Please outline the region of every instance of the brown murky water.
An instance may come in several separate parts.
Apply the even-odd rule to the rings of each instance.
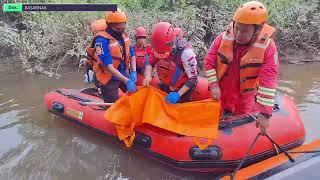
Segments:
[[[86,86],[82,83],[82,74],[77,72],[65,73],[61,79],[54,79],[39,75],[33,75],[13,70],[0,70],[0,165],[0,179],[55,179],[134,179],[210,179],[213,175],[176,171],[133,152],[122,148],[110,139],[71,122],[53,116],[44,108],[43,95],[50,90],[61,87],[72,88],[82,88]],[[320,63],[310,65],[282,65],[281,67],[279,91],[294,97],[303,119],[307,130],[307,143],[319,137],[320,126],[318,114],[320,110]]]

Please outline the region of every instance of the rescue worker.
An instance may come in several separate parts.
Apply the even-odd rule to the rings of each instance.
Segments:
[[[147,42],[146,37],[147,39],[147,34],[146,30],[142,27],[137,27],[135,33],[135,37],[136,43],[134,47],[135,54],[137,63],[137,73],[142,75],[143,76],[144,76],[145,70],[146,65],[151,63],[153,58],[152,53],[152,48]]]
[[[225,32],[216,37],[209,50],[205,58],[204,67],[213,98],[220,99],[224,110],[224,114],[236,114],[234,115],[245,114],[258,113],[257,120],[257,127],[260,127],[261,134],[266,134],[266,130],[269,125],[269,119],[272,115],[277,84],[279,59],[276,45],[272,37],[276,29],[266,23],[268,13],[266,7],[261,2],[251,1],[244,4],[237,9],[232,19],[233,20],[228,26]]]
[[[96,32],[92,42],[87,49],[87,53],[89,58],[87,63],[93,70],[99,85],[99,89],[101,89],[101,93],[103,98],[105,102],[113,103],[119,98],[118,91],[119,87],[123,91],[134,92],[136,91],[136,87],[135,83],[137,79],[136,68],[136,61],[133,48],[129,39],[125,32],[126,27],[127,17],[125,13],[118,9],[117,11],[107,12],[105,17],[106,19],[107,27],[105,30]],[[129,75],[129,70],[130,72],[130,78]]]
[[[143,82],[145,86],[148,86],[151,80],[152,66],[155,67],[157,74],[162,85],[160,86],[161,90],[168,93],[165,99],[168,103],[174,104],[180,102],[180,103],[191,101],[192,93],[197,83],[197,62],[195,53],[191,47],[184,38],[178,38],[178,35],[174,28],[170,23],[166,22],[161,22],[154,25],[153,30],[151,36],[151,42],[154,49],[154,62],[146,67],[146,76]]]

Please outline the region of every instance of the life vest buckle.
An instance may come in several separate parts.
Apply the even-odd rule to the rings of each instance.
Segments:
[[[260,41],[262,43],[264,43],[268,38],[268,34],[264,34]]]

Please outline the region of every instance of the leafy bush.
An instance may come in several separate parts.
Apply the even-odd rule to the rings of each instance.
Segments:
[[[91,21],[104,17],[104,12],[66,12],[62,13],[56,12],[40,12],[32,13],[25,13],[6,15],[1,18],[7,23],[1,22],[0,31],[0,46],[11,49],[16,48],[23,66],[30,72],[36,72],[45,73],[51,76],[57,74],[61,66],[67,64],[71,64],[78,65],[85,52],[85,48],[92,38],[92,34],[89,26]],[[111,0],[112,3],[118,3],[121,9],[126,12],[129,18],[127,31],[133,40],[135,27],[144,26],[150,34],[153,25],[160,21],[167,21],[183,29],[187,32],[187,38],[195,50],[198,56],[199,65],[201,65],[208,48],[216,36],[223,31],[225,27],[229,22],[234,11],[244,0],[139,0],[129,0],[125,1],[117,0]],[[307,1],[297,0],[263,0],[269,10],[270,23],[278,28],[276,39],[279,45],[280,51],[283,55],[286,54],[288,48],[295,48],[303,50],[314,55],[319,52],[319,30],[320,24],[319,15],[319,5],[316,0]],[[64,3],[106,3],[102,0],[65,0]],[[26,2],[34,3],[49,2],[46,0],[30,0]],[[51,3],[61,3],[61,0],[50,0]]]

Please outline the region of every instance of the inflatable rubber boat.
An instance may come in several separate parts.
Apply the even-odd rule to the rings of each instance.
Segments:
[[[137,150],[147,156],[158,161],[166,164],[175,168],[187,171],[213,172],[217,173],[230,172],[238,166],[253,141],[260,130],[255,126],[255,118],[251,115],[241,115],[221,120],[219,124],[219,134],[218,139],[214,140],[206,149],[202,150],[194,143],[194,138],[181,135],[146,124],[141,125],[135,129],[136,135],[133,145],[133,149]],[[47,93],[44,99],[47,109],[54,114],[92,128],[106,135],[113,137],[118,140],[115,125],[104,118],[104,113],[107,107],[96,105],[86,105],[82,102],[104,102],[92,88],[79,90],[60,88]],[[269,135],[285,150],[289,150],[302,145],[305,137],[305,130],[295,105],[289,97],[278,94],[276,97],[273,115],[270,120]],[[249,155],[243,167],[259,162],[276,155],[277,152],[272,143],[266,138],[259,138]],[[196,89],[193,95],[193,100],[198,100],[205,99],[210,97],[207,82],[204,78],[200,78]]]

